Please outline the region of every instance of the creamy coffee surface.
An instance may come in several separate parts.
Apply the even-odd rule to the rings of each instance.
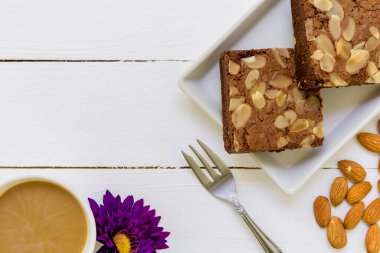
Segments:
[[[87,224],[85,214],[77,199],[64,189],[54,184],[41,181],[32,181],[23,183],[16,185],[5,192],[0,197],[0,252],[15,253],[82,253],[87,239]]]

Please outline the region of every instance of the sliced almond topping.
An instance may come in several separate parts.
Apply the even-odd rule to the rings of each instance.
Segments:
[[[344,29],[342,34],[343,38],[347,41],[351,41],[353,38],[355,34],[356,26],[355,20],[353,18],[349,18],[348,21],[347,27]]]
[[[305,102],[305,108],[309,109],[307,110],[315,111],[319,111],[321,107],[321,103],[320,99],[315,96],[316,95],[312,95],[308,97]]]
[[[263,94],[258,91],[255,93],[251,95],[253,96],[251,96],[253,104],[255,105],[257,109],[261,109],[265,107],[266,103],[266,101],[263,95]]]
[[[229,72],[231,75],[235,75],[239,73],[240,69],[240,65],[230,60],[229,61]]]
[[[258,81],[260,82],[256,82],[256,83],[252,89],[250,93],[251,95],[257,92],[260,92],[261,94],[265,94],[266,88],[266,83],[262,81]]]
[[[267,90],[265,93],[265,95],[268,99],[272,99],[276,98],[277,94],[279,91],[280,90],[274,89],[269,89],[271,90]]]
[[[303,100],[305,97],[305,93],[306,92],[302,91],[296,87],[294,89],[293,87],[292,94],[295,102],[296,101]]]
[[[331,72],[329,76],[331,81],[335,86],[347,86],[348,84],[345,80],[340,77],[337,73],[333,72],[332,74]]]
[[[351,55],[357,51],[358,50],[364,49],[364,47],[366,43],[367,42],[363,41],[354,46],[351,50]]]
[[[231,96],[235,96],[240,94],[239,89],[237,87],[233,86],[231,86],[229,91],[229,95]]]
[[[306,35],[307,41],[314,41],[316,39],[314,35],[313,26],[313,21],[312,19],[308,19],[305,21],[305,25]]]
[[[285,58],[289,59],[291,58],[289,50],[286,48],[278,48],[278,50],[281,56],[285,57]]]
[[[243,97],[239,97],[241,98],[231,98],[230,100],[229,109],[230,113],[231,111],[235,111],[239,106],[245,102],[245,98]]]
[[[303,147],[310,147],[315,140],[315,136],[314,135],[310,135],[306,137],[300,142],[300,146]]]
[[[292,125],[296,120],[298,116],[297,116],[296,112],[295,112],[292,110],[288,110],[284,112],[284,116],[287,120],[288,121],[288,125]]]
[[[311,130],[315,127],[315,123],[317,123],[313,120],[310,119],[308,120],[309,124],[309,130]]]
[[[329,24],[329,30],[332,36],[335,40],[338,40],[340,38],[341,34],[341,28],[340,19],[337,15],[333,15],[330,17]]]
[[[288,140],[283,137],[280,137],[277,141],[277,146],[278,148],[282,148],[284,147],[289,143]]]
[[[258,56],[252,56],[248,58],[243,58],[242,61],[246,63],[249,68],[255,69],[259,69],[265,66],[266,64],[266,59],[265,57],[261,55],[256,55]]]
[[[286,101],[287,97],[287,94],[281,91],[279,91],[276,96],[276,104],[280,107],[284,105]]]
[[[336,44],[336,50],[338,57],[340,57],[347,60],[348,59],[350,58],[351,54],[352,45],[351,42],[349,42],[342,38],[340,38]]]
[[[288,67],[286,65],[281,58],[279,51],[275,48],[272,49],[272,50],[274,57],[279,65],[283,68],[284,68]]]
[[[298,100],[300,101],[296,101],[295,106],[295,111],[296,111],[298,115],[302,115],[304,114],[305,104],[305,100]]]
[[[287,88],[293,83],[293,79],[290,77],[286,75],[282,74],[275,74],[275,78],[274,79],[270,81],[271,86],[275,87],[276,88],[282,88],[286,89]]]
[[[252,109],[250,105],[246,104],[242,104],[232,113],[231,118],[231,120],[236,129],[238,129],[242,127],[247,123],[251,116]]]
[[[324,138],[324,124],[323,122],[319,122],[313,129],[313,133],[319,138]]]
[[[372,76],[372,77],[374,81],[374,83],[380,83],[380,72],[377,72],[376,74]]]
[[[344,18],[344,11],[342,7],[338,2],[339,1],[333,0],[329,0],[332,2],[333,6],[331,10],[326,13],[330,18],[332,15],[336,15],[340,18],[341,22]]]
[[[346,66],[346,71],[350,74],[355,74],[357,73],[363,68],[367,65],[369,57],[369,52],[365,50],[357,50],[352,54],[351,58],[347,61]]]
[[[287,102],[288,103],[292,103],[294,101],[293,98],[292,94],[288,94],[287,99],[286,103]]]
[[[315,51],[314,51],[311,57],[313,59],[319,61],[322,59],[324,54],[323,53],[321,50],[317,50]]]
[[[316,8],[324,12],[326,12],[332,9],[333,5],[331,1],[329,0],[314,0],[314,2],[313,3]]]
[[[309,124],[308,120],[304,119],[300,119],[296,120],[290,129],[290,132],[297,133],[305,130],[309,128]]]
[[[367,69],[367,73],[369,77],[370,75],[370,77],[374,75],[378,72],[378,69],[376,65],[373,61],[370,61],[368,64]]]
[[[365,82],[365,83],[371,84],[375,83],[374,79],[371,77],[369,77]]]
[[[376,39],[380,39],[380,33],[378,28],[376,27],[372,27],[374,26],[370,27],[370,32]]]
[[[315,41],[317,49],[318,49],[334,57],[336,56],[334,44],[333,43],[328,36],[324,34],[320,34],[316,39]]]
[[[245,86],[247,89],[251,89],[255,83],[258,78],[259,78],[260,74],[258,70],[251,70],[247,76],[245,80]]]
[[[234,142],[233,140],[234,148],[235,152],[238,152],[240,150],[241,146],[241,144],[240,144],[238,139],[236,133],[234,133]]]
[[[375,37],[370,37],[366,43],[365,42],[365,46],[364,49],[368,51],[372,51],[376,49],[380,44],[380,39],[376,39]]]
[[[274,124],[276,128],[280,129],[284,129],[284,128],[288,127],[288,121],[283,115],[279,115],[275,120]]]
[[[325,53],[320,61],[320,66],[321,70],[322,70],[329,73],[333,71],[335,67],[335,62],[336,62],[334,58],[329,55],[330,54]]]

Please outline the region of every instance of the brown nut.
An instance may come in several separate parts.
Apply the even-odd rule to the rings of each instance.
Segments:
[[[320,227],[326,227],[329,223],[331,215],[331,206],[329,201],[326,197],[322,196],[318,196],[315,200],[313,206],[314,216],[317,223]]]
[[[363,182],[366,176],[366,172],[364,168],[361,165],[354,161],[348,160],[342,160],[338,162],[338,165],[341,171],[346,177],[354,182]]]
[[[333,182],[330,189],[330,199],[331,203],[333,206],[337,206],[342,203],[346,196],[348,189],[348,182],[346,178],[342,177],[337,177]]]

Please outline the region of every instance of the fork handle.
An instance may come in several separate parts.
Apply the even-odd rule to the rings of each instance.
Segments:
[[[249,215],[244,208],[237,199],[233,199],[229,202],[232,206],[239,214],[248,226],[255,236],[259,242],[266,253],[282,253],[282,250],[264,233],[250,217]]]

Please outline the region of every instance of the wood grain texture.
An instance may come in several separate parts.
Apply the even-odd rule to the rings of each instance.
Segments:
[[[257,166],[248,155],[229,155],[224,151],[220,127],[182,93],[176,84],[176,78],[190,63],[170,62],[159,62],[128,63],[123,62],[105,63],[8,63],[0,63],[0,113],[2,120],[0,127],[0,166],[70,166],[87,167],[150,166],[179,167],[187,165],[180,153],[182,149],[187,150],[187,144],[194,144],[196,138],[200,138],[212,147],[230,166],[251,167]],[[367,167],[376,168],[375,156],[358,147],[354,140],[325,166],[336,167],[336,158],[355,157]],[[368,126],[368,130],[375,130],[375,121]]]
[[[196,0],[192,1],[182,0],[175,1],[171,0],[141,0],[137,1],[129,0],[69,0],[60,2],[45,0],[38,0],[31,2],[27,0],[4,0],[1,5],[0,12],[2,19],[0,26],[0,58],[5,59],[134,59],[140,60],[153,59],[195,59],[204,51],[244,12],[256,1],[240,0],[230,1],[226,0],[212,1]]]
[[[110,189],[113,193],[125,196],[132,194],[137,198],[144,198],[147,203],[157,209],[158,215],[162,216],[162,225],[173,234],[169,238],[170,249],[164,252],[171,253],[198,253],[213,252],[224,253],[237,252],[241,253],[262,252],[256,240],[240,218],[230,207],[209,195],[200,185],[190,170],[124,170],[77,170],[0,170],[0,177],[2,181],[17,176],[32,174],[52,176],[61,178],[69,182],[85,195],[100,201],[106,189]],[[329,188],[334,177],[341,174],[336,170],[320,170],[302,191],[292,196],[288,196],[275,187],[270,178],[262,170],[234,170],[233,173],[238,184],[237,188],[240,199],[252,217],[281,247],[286,252],[299,253],[307,251],[311,253],[334,252],[326,238],[326,231],[318,226],[314,220],[312,208],[314,198],[319,195],[328,196]],[[348,234],[348,246],[339,252],[364,252],[364,241],[367,225],[361,222],[356,229]],[[345,202],[333,210],[333,214],[343,218],[349,207]],[[368,170],[368,180],[375,184],[378,178],[378,170]],[[375,189],[363,200],[367,204],[379,195]]]

